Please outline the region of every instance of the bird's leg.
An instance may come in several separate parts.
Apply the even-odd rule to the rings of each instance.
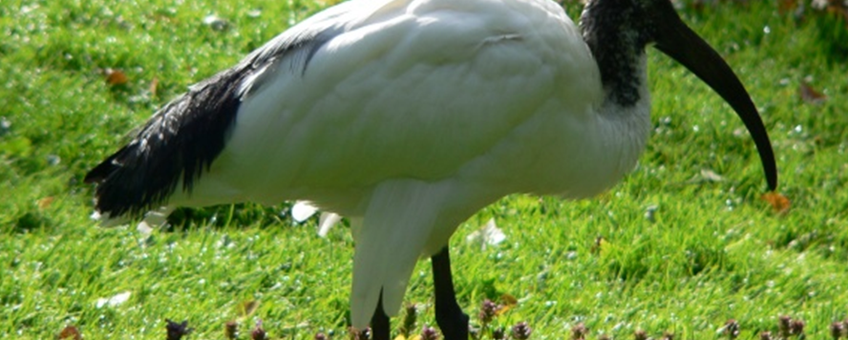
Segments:
[[[469,328],[469,317],[462,310],[457,302],[453,285],[452,278],[449,254],[449,249],[447,246],[431,258],[435,292],[435,312],[436,320],[446,340],[468,340]]]
[[[389,318],[385,312],[383,308],[382,297],[382,291],[381,291],[376,310],[371,320],[371,340],[390,340],[390,322]]]

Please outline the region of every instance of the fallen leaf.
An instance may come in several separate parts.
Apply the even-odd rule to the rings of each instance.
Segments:
[[[319,237],[325,237],[331,228],[339,222],[341,221],[342,217],[339,215],[334,213],[322,212],[319,218],[319,222],[318,233]]]
[[[37,206],[41,209],[45,209],[47,208],[54,202],[55,198],[53,196],[49,196],[38,200],[37,202]]]
[[[502,230],[497,227],[497,226],[493,217],[480,229],[470,234],[466,237],[466,241],[470,243],[479,243],[482,249],[486,249],[487,246],[494,246],[504,241],[506,237]]]
[[[247,16],[250,18],[259,18],[262,14],[262,13],[261,9],[254,9],[247,12]],[[323,6],[322,7],[323,9]]]
[[[518,304],[518,299],[511,295],[506,293],[502,295],[501,294],[500,300],[503,305],[514,306]]]
[[[109,68],[107,68],[104,72],[106,79],[107,84],[115,86],[118,85],[123,85],[128,83],[128,78],[124,72],[120,70]]]
[[[239,317],[245,318],[250,316],[256,311],[260,304],[260,302],[256,300],[250,300],[252,301],[247,301],[240,304],[238,312]]]
[[[114,307],[124,303],[124,302],[128,301],[129,297],[131,296],[131,292],[128,291],[120,293],[108,298],[101,298],[96,301],[96,307],[101,308],[105,306]]]
[[[495,312],[495,315],[499,316],[504,314],[513,308],[518,305],[518,299],[513,296],[509,294],[504,294],[500,296],[500,302],[501,302]]]
[[[779,13],[783,14],[787,13],[792,12],[798,7],[798,1],[796,0],[779,0],[778,3],[778,9]]]
[[[318,210],[318,208],[309,202],[305,201],[297,201],[292,207],[290,212],[292,217],[296,222],[301,223],[305,221],[315,214]]]
[[[799,90],[799,94],[802,99],[806,102],[813,104],[822,104],[828,97],[822,93],[817,91],[813,88],[809,84],[805,82],[800,84]]]
[[[827,7],[827,12],[834,15],[841,16],[843,20],[846,20],[845,25],[846,23],[846,29],[848,29],[848,3],[844,3],[840,4],[834,0]]]
[[[709,169],[702,169],[700,172],[701,177],[708,181],[713,182],[720,182],[724,181],[724,178],[720,175],[713,171]]]
[[[82,340],[82,336],[78,329],[74,326],[69,325],[64,328],[58,335],[58,339],[62,340],[65,339]]]
[[[223,31],[229,27],[229,23],[225,20],[215,15],[210,15],[205,17],[203,21],[206,25],[217,31]]]
[[[770,203],[776,213],[784,214],[790,209],[791,203],[787,197],[779,193],[774,192],[770,192],[762,195],[762,199]]]
[[[157,92],[158,88],[159,81],[157,77],[154,77],[151,81],[151,82],[148,88],[150,95],[151,98],[156,97]]]

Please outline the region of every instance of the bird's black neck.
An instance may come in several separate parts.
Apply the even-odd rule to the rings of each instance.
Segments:
[[[626,107],[634,106],[641,98],[639,90],[643,86],[644,78],[644,58],[645,50],[648,40],[631,19],[636,9],[613,7],[610,1],[589,1],[583,12],[580,23],[584,40],[590,49],[598,64],[604,89],[606,93],[606,103]]]

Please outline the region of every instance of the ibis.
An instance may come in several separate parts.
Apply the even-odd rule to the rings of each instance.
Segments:
[[[177,207],[197,207],[250,201],[267,204],[299,199],[348,218],[355,244],[350,302],[352,327],[363,329],[370,324],[375,339],[389,339],[389,318],[398,314],[414,265],[421,258],[431,258],[434,283],[436,320],[447,340],[468,339],[468,317],[456,301],[452,279],[448,242],[458,225],[483,208],[508,194],[523,193],[577,199],[595,196],[617,183],[636,163],[645,146],[651,127],[645,47],[653,46],[686,67],[722,97],[739,116],[756,144],[770,190],[778,186],[775,160],[765,126],[743,85],[718,53],[681,21],[670,0],[587,0],[578,28],[556,2],[549,0],[350,0],[321,11],[278,35],[234,65],[190,87],[188,91],[161,107],[123,147],[91,169],[84,181],[95,184],[95,211],[105,222],[166,216]]]

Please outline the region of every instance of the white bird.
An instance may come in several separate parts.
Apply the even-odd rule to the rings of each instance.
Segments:
[[[96,183],[96,211],[107,219],[137,218],[153,210],[161,216],[180,206],[194,207],[250,201],[270,204],[301,199],[350,219],[356,244],[351,299],[351,324],[361,329],[371,323],[376,340],[389,338],[389,317],[398,313],[414,265],[420,257],[432,257],[436,299],[436,319],[447,339],[468,339],[468,319],[454,298],[447,241],[459,224],[483,207],[510,193],[554,195],[573,199],[591,197],[614,185],[633,167],[645,147],[650,127],[645,48],[650,44],[680,62],[708,84],[736,110],[755,140],[771,190],[777,186],[776,165],[766,130],[744,87],[720,56],[682,22],[668,0],[588,0],[578,29],[558,4],[549,0],[352,0],[327,9],[290,28],[233,66],[191,87],[189,91],[162,107],[141,129],[132,141],[86,174],[85,182]]]

